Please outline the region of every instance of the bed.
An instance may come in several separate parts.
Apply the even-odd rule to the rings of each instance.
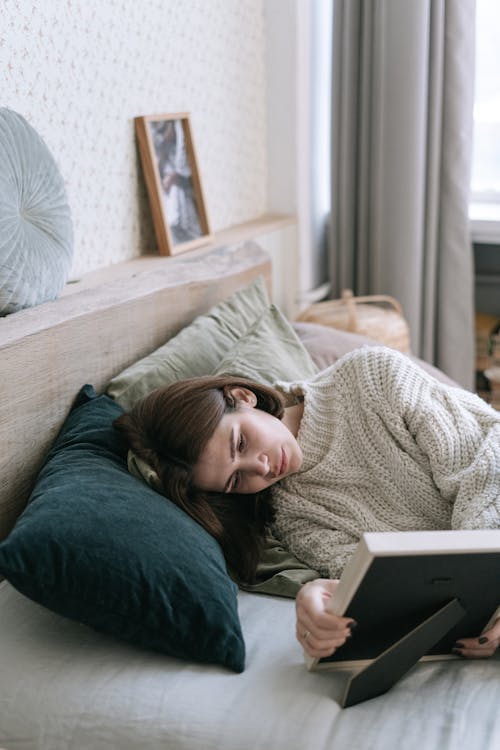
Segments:
[[[418,664],[385,695],[345,710],[338,705],[345,681],[343,674],[309,673],[294,634],[294,602],[290,597],[232,588],[245,649],[244,663],[231,666],[170,654],[89,626],[76,610],[68,616],[26,594],[20,578],[0,582],[0,746],[6,750],[161,750],[323,750],[403,748],[492,750],[500,746],[500,666],[497,658],[482,662],[449,661]],[[11,538],[51,448],[78,396],[81,402],[96,403],[116,376],[155,351],[199,317],[260,277],[271,294],[271,263],[267,254],[254,242],[166,260],[155,267],[21,311],[0,320],[0,358],[2,397],[0,404],[1,459],[0,518],[2,539]],[[317,328],[296,324],[297,336],[319,366],[329,352],[314,350]],[[38,563],[38,548],[29,550],[30,575],[43,588],[46,561]],[[357,344],[355,339],[330,332],[333,358]],[[99,576],[94,574],[88,590],[99,589]],[[43,504],[32,497],[28,508]],[[201,575],[194,570],[190,585]]]

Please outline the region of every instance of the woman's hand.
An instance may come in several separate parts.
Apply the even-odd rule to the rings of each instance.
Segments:
[[[340,617],[327,611],[326,606],[339,581],[331,579],[316,579],[305,584],[298,593],[296,599],[296,637],[308,655],[315,658],[329,657],[338,648],[343,645],[351,635],[351,629],[355,623],[351,618]]]
[[[460,639],[455,645],[453,652],[466,658],[487,658],[492,656],[496,651],[500,644],[500,616],[489,629],[485,631],[477,638],[468,638]]]

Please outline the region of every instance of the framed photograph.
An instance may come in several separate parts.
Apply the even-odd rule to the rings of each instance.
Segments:
[[[189,114],[185,113],[150,115],[135,118],[135,123],[140,155],[148,193],[160,255],[172,255],[192,249],[207,243],[212,239],[192,137]]]

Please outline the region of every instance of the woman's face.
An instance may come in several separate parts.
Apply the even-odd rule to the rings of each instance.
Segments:
[[[255,407],[255,395],[245,389],[237,389],[247,397],[239,399],[236,411],[224,415],[202,453],[194,471],[195,485],[202,490],[245,494],[258,492],[300,469],[303,460],[301,450],[294,435],[281,420]]]

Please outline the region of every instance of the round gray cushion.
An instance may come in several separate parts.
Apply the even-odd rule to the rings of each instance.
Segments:
[[[53,157],[42,139],[20,114],[6,108],[0,109],[0,316],[53,299],[58,296],[66,281],[70,270],[73,252],[73,234],[71,216],[63,179]]]

